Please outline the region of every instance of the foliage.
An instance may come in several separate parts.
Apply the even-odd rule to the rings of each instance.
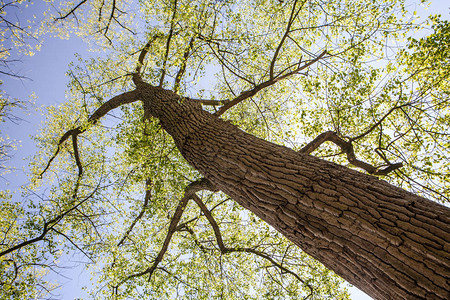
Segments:
[[[200,197],[217,223],[225,246],[234,251],[222,252],[213,225],[194,200],[187,203],[162,261],[157,258],[187,185],[201,176],[185,162],[168,134],[163,131],[156,120],[145,121],[140,103],[127,104],[94,124],[89,119],[93,112],[114,96],[133,89],[131,74],[135,71],[139,55],[146,44],[147,57],[141,66],[145,81],[176,91],[189,98],[229,101],[266,83],[267,87],[229,109],[223,116],[243,129],[265,139],[297,149],[323,132],[330,130],[352,145],[357,156],[378,169],[401,162],[405,166],[382,177],[444,202],[449,200],[449,124],[448,97],[449,23],[434,16],[431,34],[417,40],[410,35],[426,25],[412,22],[403,2],[386,0],[304,1],[251,0],[247,1],[114,1],[92,0],[55,3],[38,30],[66,37],[73,33],[83,37],[96,50],[104,50],[98,58],[86,60],[80,57],[69,68],[68,101],[60,107],[48,107],[46,125],[35,141],[40,149],[30,166],[30,185],[20,204],[5,196],[1,205],[2,239],[0,252],[19,245],[18,249],[2,255],[0,263],[2,298],[37,298],[54,288],[38,271],[51,269],[63,253],[82,252],[97,284],[88,287],[91,298],[124,298],[251,299],[348,298],[343,281],[289,242],[266,224],[222,194],[203,192]],[[350,166],[343,149],[323,143],[313,154]],[[76,140],[59,141],[65,132],[75,127],[84,131]],[[149,274],[148,269],[156,263],[155,271]],[[204,107],[212,113],[217,106]]]

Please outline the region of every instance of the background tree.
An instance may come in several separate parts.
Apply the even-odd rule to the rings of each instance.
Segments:
[[[26,24],[21,23],[17,15],[25,5],[25,1],[20,0],[2,1],[0,3],[0,74],[4,77],[16,78],[20,80],[27,78],[18,71],[18,65],[21,62],[20,57],[23,55],[33,55],[34,51],[39,50],[40,45],[37,40],[37,34],[34,33],[32,27],[32,20],[25,22]],[[3,80],[0,80],[0,110],[0,122],[11,121],[16,123],[21,120],[13,112],[14,109],[23,109],[32,102],[32,97],[26,100],[12,98],[3,91]],[[4,163],[9,159],[17,146],[17,141],[11,141],[9,136],[2,134],[0,136],[0,169],[4,172],[10,171]]]
[[[112,1],[63,2],[47,26],[63,35],[71,30],[107,49],[107,54],[71,67],[70,101],[58,108],[49,108],[46,128],[36,140],[42,149],[31,165],[33,191],[53,183],[53,188],[40,196],[30,195],[26,212],[16,207],[5,209],[4,234],[2,245],[2,278],[13,278],[2,283],[11,296],[24,291],[22,274],[36,278],[19,267],[29,251],[42,253],[37,262],[53,261],[62,249],[77,250],[84,254],[99,272],[98,285],[91,293],[97,297],[166,297],[183,295],[189,298],[277,297],[294,298],[347,297],[339,279],[255,216],[224,195],[187,164],[178,150],[179,140],[173,141],[165,130],[167,126],[147,114],[152,110],[134,102],[140,98],[133,86],[142,80],[155,86],[171,89],[180,96],[180,104],[197,106],[228,120],[253,135],[337,162],[353,166],[402,186],[415,189],[419,183],[421,192],[444,202],[448,199],[448,173],[437,171],[448,164],[448,118],[445,76],[429,72],[420,59],[431,39],[444,35],[447,23],[439,21],[434,34],[423,42],[410,40],[410,51],[397,52],[398,42],[419,26],[408,20],[403,3],[351,1],[334,3],[315,1],[250,1],[245,3],[230,1],[195,2],[171,1],[139,2],[139,8],[133,3]],[[428,76],[435,79],[435,84],[414,86]],[[105,117],[120,106],[122,110],[113,119]],[[19,213],[29,215],[21,223]],[[444,256],[448,257],[448,249],[442,244]],[[330,140],[338,147],[324,145]],[[211,190],[197,196],[199,190]],[[439,65],[445,73],[446,63]],[[443,229],[448,231],[448,220]]]
[[[20,0],[1,0],[0,5],[0,124],[12,123],[18,126],[22,119],[19,115],[27,110],[33,103],[34,97],[33,93],[28,99],[20,99],[9,95],[3,90],[4,83],[3,79],[29,80],[20,70],[23,56],[32,56],[40,47],[39,36],[33,19],[24,20],[19,17],[31,2]],[[39,279],[43,276],[39,271],[39,266],[46,268],[52,265],[41,259],[41,255],[32,249],[27,249],[11,257],[1,257],[0,262],[0,284],[3,298],[10,298],[37,297],[42,286]],[[8,241],[13,243],[21,239],[21,235],[25,233],[29,228],[33,227],[34,212],[28,212],[24,206],[13,198],[15,191],[3,188],[0,192],[0,225],[2,233],[1,244],[2,250],[8,247]],[[8,163],[15,154],[21,142],[14,138],[14,131],[12,137],[4,132],[3,126],[0,131],[0,172],[1,180],[5,181],[4,176],[8,173],[16,171],[16,167]],[[16,225],[24,219],[24,226],[19,229]],[[13,236],[13,240],[8,239]]]

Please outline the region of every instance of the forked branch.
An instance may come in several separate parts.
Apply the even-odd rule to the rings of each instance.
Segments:
[[[104,116],[109,112],[114,109],[120,106],[134,102],[138,100],[138,95],[135,89],[134,91],[126,92],[114,97],[100,106],[88,119],[88,125],[94,125]],[[77,136],[87,130],[88,126],[80,126],[66,132],[60,139],[57,145],[57,149],[53,155],[49,160],[46,166],[39,176],[42,177],[44,173],[48,170],[52,162],[57,156],[64,142],[70,137],[72,137],[74,154],[77,166],[79,170],[79,176],[82,172],[82,168],[81,161],[79,155],[77,141]]]
[[[155,39],[161,38],[163,35],[159,33],[156,33],[151,36],[146,44],[141,50],[139,55],[137,64],[135,69],[135,73],[133,73],[132,79],[135,85],[138,86],[139,84],[143,84],[143,81],[141,76],[142,70],[142,66],[144,65],[144,61],[145,57],[148,53],[152,44],[157,40]]]
[[[259,84],[252,89],[243,92],[239,95],[223,106],[216,112],[214,113],[216,116],[220,116],[225,112],[232,107],[245,100],[255,95],[260,91],[265,88],[271,86],[276,83],[293,75],[296,74],[312,65],[324,57],[327,52],[323,50],[323,52],[313,59],[296,68],[295,70],[289,72],[282,75],[281,74]]]
[[[367,130],[355,137],[351,138],[351,141],[354,141],[359,139],[367,135],[373,131],[376,128],[381,125],[386,118],[392,113],[398,109],[400,109],[402,110],[403,108],[411,105],[409,102],[404,104],[395,106],[390,109],[384,116],[369,128]]]
[[[357,159],[355,155],[353,145],[351,141],[346,141],[340,137],[333,131],[328,131],[321,134],[308,144],[298,151],[305,154],[310,154],[321,145],[325,142],[329,141],[337,145],[347,156],[348,161],[353,165],[362,169],[366,171],[370,174],[377,175],[386,175],[390,172],[403,166],[401,162],[400,163],[390,164],[385,168],[381,169],[372,165]]]
[[[102,33],[104,37],[108,40],[111,45],[112,41],[110,37],[108,37],[108,32],[111,26],[113,20],[119,25],[119,26],[128,31],[134,34],[134,32],[121,23],[119,20],[118,14],[116,12],[123,14],[125,13],[119,9],[116,0],[111,0],[111,8],[109,16],[107,20],[104,28],[99,28],[98,33]],[[60,17],[55,18],[55,21],[60,21],[65,19],[72,15],[77,20],[76,12],[81,6],[87,2],[87,0],[82,0],[69,11],[63,15],[60,12]],[[105,5],[105,1],[103,0],[101,5],[97,8],[98,10],[98,26],[101,27],[103,16],[102,12]]]
[[[284,273],[290,274],[294,277],[300,282],[305,285],[310,289],[310,294],[303,299],[306,299],[312,295],[313,288],[302,279],[297,274],[276,261],[268,254],[264,252],[257,250],[253,248],[243,247],[228,247],[224,244],[220,229],[217,223],[211,213],[203,202],[198,196],[194,194],[192,198],[197,204],[205,216],[212,227],[216,238],[217,243],[221,253],[224,254],[235,252],[239,252],[250,253],[260,257],[268,261]]]
[[[298,10],[296,11],[297,0],[295,0],[293,5],[286,29],[283,36],[280,41],[278,46],[276,49],[271,62],[269,71],[270,75],[269,74],[270,79],[274,79],[274,70],[276,61],[280,51],[286,39],[291,31],[291,28],[294,22],[294,21],[298,15],[306,1],[303,2]]]
[[[173,235],[177,230],[177,226],[183,214],[185,208],[189,200],[196,196],[195,193],[204,190],[216,191],[213,185],[206,179],[200,179],[188,185],[185,190],[183,198],[180,201],[170,222],[168,232],[161,248],[156,258],[154,259],[153,264],[143,271],[138,273],[133,274],[127,277],[118,284],[113,287],[113,291],[116,295],[119,287],[124,283],[132,278],[139,277],[147,275],[149,281],[154,271],[157,269],[158,265],[162,260],[169,247],[171,239]]]

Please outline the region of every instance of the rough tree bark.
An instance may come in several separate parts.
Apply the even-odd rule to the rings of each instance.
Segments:
[[[280,146],[247,134],[233,125],[205,111],[194,101],[182,98],[172,92],[136,80],[138,97],[143,102],[146,115],[158,118],[162,126],[173,138],[179,150],[187,161],[219,189],[268,223],[309,254],[375,299],[450,299],[449,287],[450,269],[450,209],[431,201],[403,190],[375,177]]]

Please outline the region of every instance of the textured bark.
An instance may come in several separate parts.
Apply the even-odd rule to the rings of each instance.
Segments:
[[[204,111],[193,101],[181,98],[169,91],[142,83],[137,88],[147,114],[159,119],[163,128],[172,136],[178,148],[187,161],[218,188],[268,223],[309,254],[375,299],[450,299],[449,287],[450,267],[450,209],[396,187],[374,177],[260,139],[242,131],[235,126]]]

